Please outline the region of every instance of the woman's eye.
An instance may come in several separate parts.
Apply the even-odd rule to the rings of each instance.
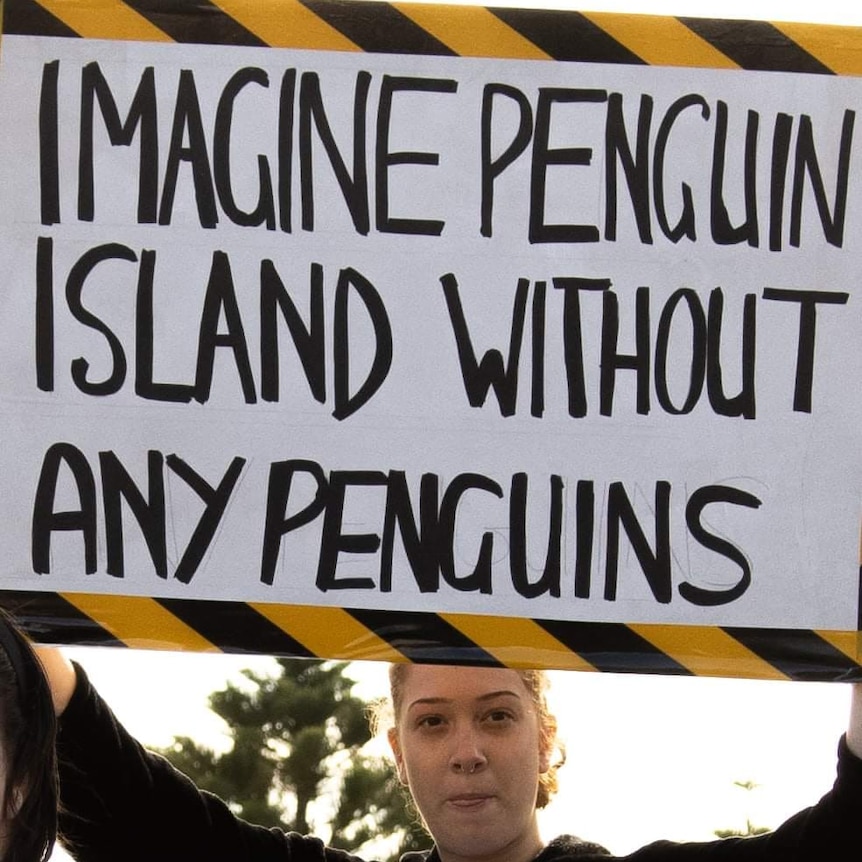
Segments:
[[[442,726],[444,722],[442,717],[438,715],[430,715],[426,716],[423,716],[416,720],[417,726],[421,728],[434,728]]]
[[[514,720],[513,715],[508,710],[504,710],[493,710],[487,714],[486,719],[493,724],[500,724],[507,723]]]

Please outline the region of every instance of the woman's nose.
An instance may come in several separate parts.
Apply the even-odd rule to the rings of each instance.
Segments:
[[[454,746],[450,758],[450,766],[454,772],[472,774],[481,770],[488,763],[476,736],[472,731],[464,731],[457,734],[454,742]]]

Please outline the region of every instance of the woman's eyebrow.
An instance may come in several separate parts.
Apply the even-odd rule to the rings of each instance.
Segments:
[[[519,700],[522,698],[515,692],[510,690],[500,690],[487,693],[477,698],[478,701],[484,701],[496,699],[502,697],[512,697]]]
[[[417,698],[408,705],[408,709],[416,706],[427,705],[431,705],[451,703],[452,699],[441,697],[426,697],[422,698]]]
[[[436,697],[428,697],[418,698],[410,703],[407,708],[411,709],[418,706],[436,705],[453,703],[455,699],[440,696]],[[515,692],[510,690],[498,690],[479,695],[475,700],[478,702],[484,702],[497,699],[503,697],[511,697],[520,700],[520,696]]]

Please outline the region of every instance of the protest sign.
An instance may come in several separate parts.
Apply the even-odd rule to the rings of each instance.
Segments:
[[[7,1],[0,67],[2,315],[2,507],[4,596],[47,637],[343,657],[383,657],[690,673],[846,678],[859,673],[860,392],[862,172],[857,121],[862,65],[846,30],[643,17],[333,2],[177,4],[170,14],[141,5]]]

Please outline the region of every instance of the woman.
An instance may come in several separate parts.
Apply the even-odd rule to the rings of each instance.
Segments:
[[[500,689],[500,673],[494,669],[478,668],[454,673],[445,666],[412,667],[402,663],[390,667],[390,690],[395,723],[387,732],[401,782],[409,788],[428,833],[434,836],[438,857],[455,860],[491,856],[514,861],[534,859],[543,850],[535,812],[547,805],[557,788],[556,771],[564,759],[552,760],[556,750],[561,755],[555,718],[550,714],[545,696],[546,674],[535,670],[508,672]],[[604,847],[569,836],[553,845],[556,851],[565,845],[566,855],[610,855]],[[379,711],[374,720],[378,729],[382,723]]]
[[[542,846],[535,812],[553,789],[555,722],[546,709],[540,673],[500,669],[405,664],[392,669],[394,726],[388,733],[399,775],[409,789],[433,839],[434,847],[410,862],[561,862],[572,857],[608,859],[601,849],[567,836]],[[81,862],[142,862],[198,859],[213,862],[356,862],[355,857],[328,847],[316,838],[253,826],[237,819],[219,799],[198,789],[164,760],[144,750],[119,724],[91,686],[84,671],[55,652],[44,658],[61,718],[60,752],[70,762],[61,771],[64,834],[71,836]],[[862,856],[862,686],[854,685],[850,727],[840,745],[838,778],[832,791],[815,806],[794,816],[772,835],[699,844],[654,843],[624,858],[632,862],[687,862],[700,859],[790,862],[817,859],[858,861]]]
[[[50,692],[40,665],[32,649],[7,614],[0,609],[0,859],[4,862],[40,862],[50,855],[57,833],[57,775],[55,749],[56,721]]]

